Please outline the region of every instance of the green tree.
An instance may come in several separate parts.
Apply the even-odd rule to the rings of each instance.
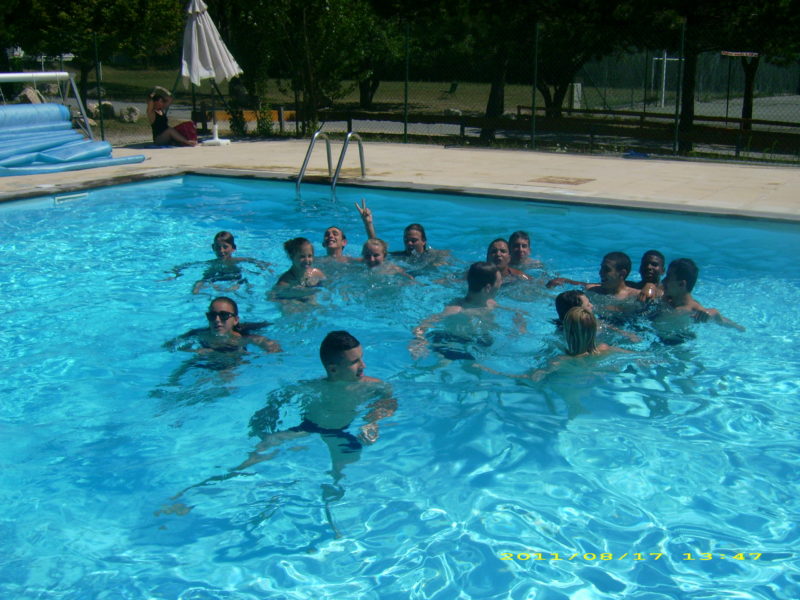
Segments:
[[[31,0],[17,16],[10,27],[27,53],[41,52],[52,55],[71,53],[75,55],[73,63],[79,69],[79,89],[82,96],[86,99],[89,75],[95,66],[95,42],[99,59],[103,61],[122,51],[133,51],[141,57],[174,50],[178,43],[178,35],[182,21],[180,5],[174,0],[145,0],[133,1],[111,0],[71,0],[67,2],[52,0]]]

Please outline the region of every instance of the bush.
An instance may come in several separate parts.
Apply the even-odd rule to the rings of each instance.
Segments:
[[[269,103],[264,100],[259,100],[259,107],[256,113],[256,135],[259,137],[270,137],[273,133],[272,111]]]

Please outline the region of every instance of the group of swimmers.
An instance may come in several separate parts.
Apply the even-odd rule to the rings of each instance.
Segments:
[[[493,239],[487,250],[486,260],[472,263],[466,273],[466,293],[412,328],[409,348],[415,359],[432,351],[444,360],[467,361],[468,368],[499,373],[479,363],[473,349],[492,346],[491,332],[496,328],[490,316],[497,309],[504,309],[495,299],[502,286],[527,281],[529,287],[552,288],[568,284],[576,287],[555,296],[556,325],[563,338],[563,354],[523,374],[503,374],[538,381],[568,362],[627,350],[598,340],[598,332],[612,332],[636,342],[638,335],[622,329],[641,316],[646,316],[660,339],[667,344],[679,343],[692,336],[691,324],[709,321],[740,330],[745,329],[713,309],[704,307],[691,295],[700,271],[692,259],[678,258],[667,265],[663,253],[650,249],[641,257],[639,282],[629,281],[632,260],[622,252],[612,252],[604,256],[598,272],[599,283],[560,278],[534,279],[529,272],[544,266],[531,258],[530,236],[518,230],[507,239]],[[335,483],[341,476],[343,467],[357,459],[362,446],[378,440],[378,421],[393,414],[397,406],[389,386],[367,374],[361,343],[347,331],[332,331],[321,341],[320,358],[326,376],[315,384],[307,381],[301,423],[279,431],[265,418],[275,412],[270,405],[251,418],[252,433],[261,439],[249,458],[225,475],[210,478],[219,481],[240,473],[245,468],[275,455],[266,451],[290,439],[317,433],[329,447]],[[367,234],[359,259],[345,255],[348,240],[342,228],[333,226],[324,231],[322,245],[327,253],[324,262],[348,264],[387,276],[382,285],[415,280],[420,273],[437,271],[440,266],[453,263],[449,252],[430,248],[424,227],[414,222],[403,231],[403,250],[389,252],[387,243],[377,237],[371,211],[364,201],[356,205]],[[258,333],[267,323],[241,321],[236,301],[227,295],[213,298],[206,313],[208,327],[191,330],[168,343],[171,348],[196,351],[201,354],[242,353],[251,345],[267,352],[282,352],[280,344]],[[292,266],[278,277],[270,297],[279,303],[309,302],[329,278],[315,262],[314,245],[306,238],[292,238],[283,245]],[[202,278],[193,284],[194,294],[208,286],[233,292],[246,281],[240,267],[244,262],[268,272],[271,264],[255,259],[235,257],[236,245],[233,234],[221,230],[211,244],[216,258],[206,263]],[[356,436],[347,431],[363,403],[369,406]],[[520,335],[526,334],[526,322],[520,311],[514,310],[514,321]],[[172,269],[173,277],[180,277],[190,263]],[[330,268],[332,278],[341,272]]]
[[[694,322],[712,321],[741,330],[745,328],[721,315],[718,310],[704,307],[691,294],[700,272],[693,260],[682,257],[667,265],[664,255],[656,250],[648,250],[642,257],[639,270],[641,281],[630,282],[631,259],[624,252],[612,252],[603,256],[596,283],[557,277],[546,282],[547,288],[570,284],[580,288],[561,293],[555,299],[558,327],[563,331],[566,356],[573,357],[599,354],[620,349],[597,341],[598,317],[610,328],[634,340],[638,337],[615,326],[630,316],[648,312],[656,332],[665,343],[677,343],[691,336],[689,325]],[[466,273],[467,293],[413,329],[412,354],[418,357],[432,339],[431,347],[447,358],[472,358],[470,353],[448,351],[442,337],[481,343],[481,332],[459,325],[457,334],[427,331],[441,321],[447,322],[458,313],[468,320],[480,322],[486,312],[499,306],[494,298],[501,286],[517,281],[533,281],[530,270],[543,268],[541,263],[532,259],[530,237],[525,231],[516,231],[507,239],[497,238],[489,244],[485,261],[473,263]],[[407,226],[403,233],[403,250],[389,252],[387,243],[377,237],[372,212],[363,201],[355,206],[363,222],[367,239],[362,246],[360,258],[346,256],[347,236],[340,227],[332,226],[325,230],[322,243],[328,262],[361,264],[371,272],[394,275],[413,281],[419,273],[451,262],[450,252],[429,248],[424,227],[416,223]],[[278,343],[253,333],[258,327],[239,322],[238,309],[234,300],[226,295],[213,300],[207,314],[210,326],[202,336],[195,329],[178,339],[196,337],[202,351],[242,348],[252,344],[271,352],[281,351]],[[292,266],[278,277],[271,296],[276,301],[309,301],[327,278],[316,263],[313,243],[305,237],[287,240],[284,248]],[[234,290],[245,281],[240,268],[241,263],[251,263],[263,270],[269,270],[270,264],[256,259],[233,257],[236,247],[233,234],[222,230],[215,237],[211,246],[217,258],[208,262],[202,277],[192,288],[196,294],[206,285],[226,285],[228,290]],[[175,278],[187,267],[196,262],[173,269]],[[517,316],[522,330],[525,321]]]

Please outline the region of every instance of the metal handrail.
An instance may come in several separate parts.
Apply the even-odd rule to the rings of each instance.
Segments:
[[[318,129],[313,135],[302,166],[297,179],[296,186],[296,190],[299,195],[301,182],[304,175],[314,147],[318,138],[324,138],[326,145],[329,178],[333,172],[332,166],[331,151],[330,141],[325,133]]]
[[[334,190],[341,170],[346,152],[351,138],[355,138],[358,144],[361,172],[361,176],[365,178],[365,163],[362,140],[360,136],[355,132],[351,131],[347,133],[335,172],[332,179],[331,186],[332,190]]]

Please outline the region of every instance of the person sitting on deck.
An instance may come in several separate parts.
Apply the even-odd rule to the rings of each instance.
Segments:
[[[173,100],[172,94],[163,87],[156,86],[152,92],[148,95],[146,113],[151,126],[154,144],[165,145],[196,146],[198,142],[194,123],[187,121],[182,123],[175,127],[169,127],[166,113]]]

